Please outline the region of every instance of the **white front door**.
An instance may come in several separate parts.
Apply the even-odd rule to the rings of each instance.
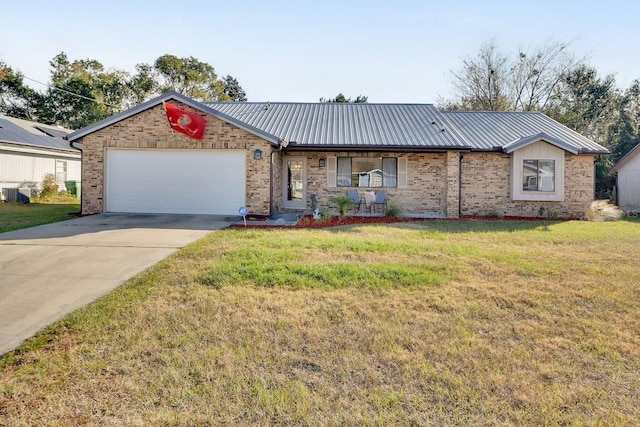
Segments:
[[[306,209],[307,192],[306,183],[306,158],[302,157],[289,157],[284,157],[283,180],[283,207],[286,209],[295,209],[302,210]]]

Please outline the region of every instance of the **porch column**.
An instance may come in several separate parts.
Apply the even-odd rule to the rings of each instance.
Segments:
[[[446,156],[446,180],[447,184],[446,191],[446,218],[459,218],[459,201],[460,191],[459,182],[460,178],[459,173],[459,168],[460,152],[447,151]]]

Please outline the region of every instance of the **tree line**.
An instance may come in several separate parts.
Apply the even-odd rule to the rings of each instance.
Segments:
[[[181,58],[168,54],[160,56],[153,64],[137,64],[133,73],[115,69],[106,69],[103,64],[93,59],[71,60],[62,52],[50,60],[51,72],[46,91],[37,91],[26,84],[24,75],[0,60],[0,112],[9,116],[50,124],[56,124],[72,129],[78,129],[139,104],[170,90],[175,90],[193,99],[201,101],[247,101],[246,93],[232,75],[218,77],[214,67],[193,57]]]
[[[608,148],[612,154],[601,159],[597,164],[597,188],[601,195],[612,188],[612,178],[608,172],[611,166],[640,142],[640,80],[635,80],[626,88],[619,88],[613,75],[600,75],[596,69],[589,65],[586,58],[577,56],[569,50],[569,43],[548,42],[528,50],[521,50],[511,55],[504,54],[493,40],[482,45],[476,55],[464,58],[460,69],[452,71],[454,94],[453,99],[440,99],[437,106],[441,109],[481,111],[540,111],[570,128]]]

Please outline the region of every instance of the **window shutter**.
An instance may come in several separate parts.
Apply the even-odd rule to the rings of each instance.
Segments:
[[[398,175],[397,188],[407,188],[408,184],[408,160],[405,158],[398,158]]]
[[[337,167],[337,157],[328,157],[326,161],[327,169],[327,187],[336,187]]]

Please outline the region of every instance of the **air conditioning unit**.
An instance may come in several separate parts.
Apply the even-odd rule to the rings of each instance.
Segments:
[[[2,191],[3,198],[5,202],[9,202],[28,203],[30,202],[31,188],[3,188]]]

